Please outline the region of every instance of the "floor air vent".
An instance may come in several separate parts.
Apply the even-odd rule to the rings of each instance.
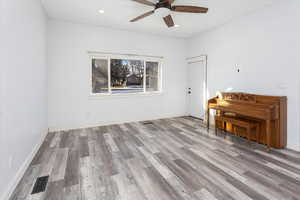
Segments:
[[[45,177],[41,177],[37,178],[37,179],[34,186],[31,194],[35,194],[37,193],[44,192],[46,188],[48,182],[49,176],[43,176]]]
[[[149,125],[154,123],[150,121],[146,121],[142,123],[144,124],[142,125]]]

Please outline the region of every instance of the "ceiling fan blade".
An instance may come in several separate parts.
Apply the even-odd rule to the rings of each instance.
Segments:
[[[208,8],[203,7],[191,6],[185,6],[175,5],[177,6],[172,6],[172,11],[181,12],[197,13],[206,13],[208,12]]]
[[[166,24],[169,28],[174,26],[174,22],[171,15],[169,15],[163,18]]]
[[[155,11],[153,10],[154,11],[150,11],[135,18],[129,21],[131,22],[135,22],[146,17],[151,15],[154,14]]]
[[[175,0],[164,0],[164,2],[167,2],[171,4],[174,3]]]
[[[155,3],[145,0],[133,0],[133,1],[146,5],[153,6],[157,5]]]

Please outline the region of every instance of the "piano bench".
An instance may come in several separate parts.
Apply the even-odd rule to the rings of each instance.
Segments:
[[[222,123],[222,128],[225,132],[226,130],[226,123],[230,123],[232,125],[234,134],[239,136],[239,134],[237,130],[237,127],[245,128],[246,130],[247,138],[250,143],[251,139],[251,130],[255,128],[256,138],[257,143],[259,141],[259,137],[260,127],[259,122],[252,121],[250,120],[232,117],[223,116],[219,115],[216,115],[215,118],[215,134],[217,134],[217,129],[218,129],[217,125],[219,121],[220,122]]]

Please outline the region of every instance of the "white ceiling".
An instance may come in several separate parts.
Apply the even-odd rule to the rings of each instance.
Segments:
[[[269,5],[279,0],[175,0],[174,5],[186,5],[203,6],[209,8],[208,14],[199,14],[187,13],[171,12],[175,23],[181,26],[177,28],[168,28],[164,23],[162,19],[155,15],[150,16],[134,23],[129,22],[129,20],[152,9],[152,7],[137,3],[131,0],[42,0],[45,8],[50,18],[64,20],[79,23],[84,23],[101,26],[125,30],[158,34],[177,37],[189,37],[203,31],[225,23],[240,16],[245,15]],[[99,9],[103,9],[106,13],[102,14],[97,13]],[[157,0],[148,0],[154,2]]]

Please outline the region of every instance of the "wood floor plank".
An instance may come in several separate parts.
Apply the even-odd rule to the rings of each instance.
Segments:
[[[118,152],[120,151],[113,138],[111,134],[107,133],[108,134],[104,134],[105,141],[106,143],[110,148],[112,152]]]
[[[146,167],[145,169],[144,166],[141,160],[137,159],[133,158],[135,159],[129,159],[127,162],[129,167],[132,172],[135,179],[140,190],[145,197],[149,200],[158,200],[162,199],[162,197],[160,193],[155,187],[155,183],[152,182],[149,176],[146,171]]]
[[[109,148],[108,144],[106,144],[104,136],[104,134],[98,134],[97,141],[97,142],[99,149],[99,155],[101,158],[103,162],[104,172],[107,176],[111,176],[117,174],[118,172],[116,167],[113,161],[112,154],[112,153],[109,149]]]
[[[64,189],[64,195],[63,199],[66,200],[81,200],[80,187],[79,185],[73,185],[71,186],[66,186]]]
[[[89,155],[88,139],[88,137],[86,136],[82,136],[82,134],[79,138],[79,151],[81,159],[83,157],[88,157]]]
[[[118,191],[118,195],[117,199],[124,200],[146,200],[146,198],[143,194],[137,187],[135,184],[128,184],[128,182],[127,177],[123,174],[120,174],[112,176],[112,178],[117,185]]]
[[[63,132],[57,132],[52,134],[55,134],[53,138],[52,139],[51,143],[50,144],[50,148],[58,148],[60,143],[61,137],[61,133]]]
[[[65,176],[64,178],[66,187],[70,187],[74,185],[78,185],[79,183],[79,154],[78,149],[74,148],[70,149],[69,149],[67,162],[66,167]]]
[[[60,148],[62,149],[58,149],[57,152],[51,175],[51,180],[52,182],[57,181],[64,180],[67,165],[68,155],[68,149],[66,148]]]
[[[119,150],[121,155],[122,155],[124,159],[128,159],[133,158],[133,156],[130,150],[126,144],[122,136],[120,137],[116,137],[115,136],[114,141],[117,146]]]
[[[185,199],[180,195],[180,193],[173,188],[162,175],[162,174],[153,167],[145,168],[148,175],[151,179],[154,184],[153,185],[157,186],[158,189],[156,189],[162,192],[160,192],[161,196],[160,199],[181,200]]]
[[[62,180],[58,181],[50,182],[48,186],[47,185],[47,189],[43,198],[43,200],[64,200],[64,180]]]
[[[70,132],[66,131],[62,131],[60,135],[61,139],[59,144],[59,148],[66,148],[67,146],[68,139],[70,138],[69,134],[72,134]]]
[[[178,177],[172,177],[168,179],[165,180],[179,193],[179,195],[185,200],[198,200],[197,196],[193,193],[191,189],[188,187],[182,182],[180,180]]]
[[[204,200],[217,200],[216,197],[204,188],[199,191],[195,192],[196,195],[199,199]]]
[[[95,200],[97,199],[96,192],[96,188],[93,181],[93,174],[92,170],[90,157],[83,157],[81,158],[80,159],[80,181],[81,199],[84,200]]]
[[[50,148],[50,144],[52,140],[55,135],[54,133],[48,133],[47,136],[46,136],[44,141],[34,158],[31,164],[31,165],[35,165],[40,164],[42,158],[46,151]]]
[[[171,170],[169,169],[163,164],[157,160],[153,154],[149,152],[144,148],[143,147],[139,147],[140,152],[142,153],[151,164],[161,175],[162,176],[166,179],[168,179],[175,176]]]
[[[61,164],[59,163],[55,163],[56,161],[58,150],[53,148],[51,148],[43,155],[45,155],[42,161],[41,162],[39,175],[38,175],[39,177],[44,176],[49,176],[54,171],[53,169],[59,165]]]
[[[195,192],[203,188],[204,186],[196,175],[179,167],[174,163],[167,158],[164,154],[160,153],[156,154],[160,160],[165,165],[181,180],[187,187],[191,188],[191,192]]]

